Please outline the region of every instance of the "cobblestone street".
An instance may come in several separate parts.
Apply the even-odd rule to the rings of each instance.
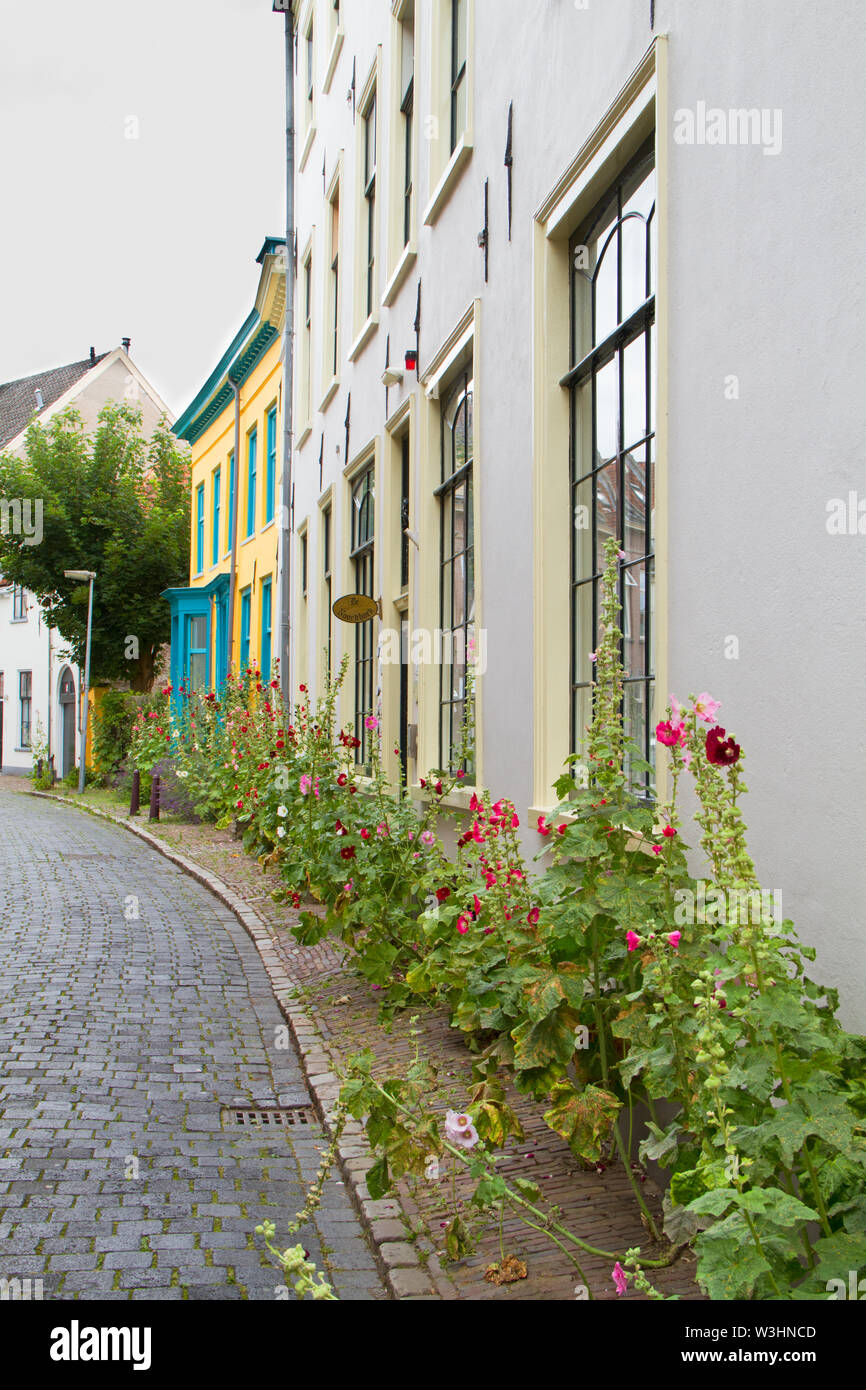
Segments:
[[[324,1141],[312,1110],[300,1112],[291,1126],[229,1127],[223,1107],[302,1106],[310,1102],[301,1070],[259,955],[235,917],[202,887],[122,830],[51,802],[0,792],[0,1278],[42,1279],[45,1299],[276,1299],[283,1275],[265,1256],[254,1226],[270,1218],[284,1247],[285,1230],[317,1168]],[[344,1299],[375,1299],[387,1296],[345,1189],[330,1178],[318,1218],[297,1236]]]

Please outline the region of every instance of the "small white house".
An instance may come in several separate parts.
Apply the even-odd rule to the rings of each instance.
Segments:
[[[28,774],[41,747],[60,778],[78,766],[83,708],[80,699],[80,674],[59,634],[48,626],[36,597],[0,576],[0,769],[3,773]],[[164,416],[172,424],[174,415],[128,356],[129,339],[122,346],[98,356],[92,348],[86,359],[0,386],[0,451],[20,455],[24,452],[27,428],[35,418],[43,423],[71,404],[79,411],[88,429],[95,428],[100,411],[109,400],[132,403],[142,411],[143,434],[148,438]],[[35,522],[24,506],[24,530]]]

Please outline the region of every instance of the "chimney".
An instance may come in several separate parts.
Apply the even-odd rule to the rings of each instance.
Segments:
[[[122,340],[122,346],[125,352],[129,354],[131,343],[131,339],[128,337],[124,337]]]
[[[95,349],[92,345],[90,348],[90,360],[92,366],[95,363],[96,359]]]

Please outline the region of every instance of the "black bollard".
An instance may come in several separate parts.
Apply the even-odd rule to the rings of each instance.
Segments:
[[[41,780],[43,773],[43,759],[39,757],[37,764],[37,779]]]
[[[132,778],[131,796],[129,814],[130,817],[137,816],[140,810],[140,771],[134,770]]]
[[[150,821],[159,821],[159,795],[160,779],[158,774],[153,774],[152,778],[150,799],[149,818]]]

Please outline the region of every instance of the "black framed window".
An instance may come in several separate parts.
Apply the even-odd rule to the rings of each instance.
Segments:
[[[314,90],[314,36],[312,21],[306,36],[305,44],[306,56],[306,93],[308,105],[312,106]]]
[[[625,555],[620,567],[620,600],[623,608],[624,726],[648,762],[655,763],[652,712],[654,685],[654,639],[653,622],[656,405],[655,376],[656,183],[652,140],[625,169],[571,242],[571,369],[562,382],[571,394],[571,483],[573,512],[571,591],[572,750],[577,751],[590,720],[594,667],[591,658],[599,642],[600,585],[606,539],[616,537]],[[644,798],[652,795],[652,777],[638,771],[630,779],[633,790]]]
[[[375,471],[372,463],[352,482],[351,545],[350,559],[353,567],[354,592],[372,597],[374,588],[375,530]],[[375,686],[374,680],[376,654],[374,620],[355,625],[355,735],[360,744],[355,754],[357,765],[368,766],[370,759],[370,739],[365,720],[373,714]]]
[[[32,701],[32,671],[20,671],[19,676],[19,747],[23,749],[31,748]]]
[[[332,318],[331,323],[332,345],[332,376],[337,377],[339,354],[339,314],[340,270],[339,262],[340,256],[340,198],[338,189],[331,204],[331,298]]]
[[[302,595],[306,600],[308,585],[308,537],[306,531],[301,537],[301,589]]]
[[[403,246],[407,246],[411,240],[413,187],[414,75],[414,3],[404,13],[400,25],[401,50],[400,55],[401,70],[400,81],[400,109],[403,121]]]
[[[377,97],[375,89],[364,117],[364,197],[366,204],[366,317],[372,315],[374,304],[375,254],[375,237],[377,121]]]
[[[467,0],[451,0],[451,89],[450,150],[453,154],[466,127],[467,111]]]
[[[471,362],[460,374],[443,400],[441,415],[441,447],[442,481],[436,492],[440,507],[441,540],[440,545],[440,602],[442,641],[442,659],[440,693],[440,764],[443,769],[462,770],[471,775],[474,771],[474,762],[460,759],[462,730],[466,715],[467,667],[475,620],[473,517],[473,471],[474,457],[473,402],[474,394]]]
[[[407,592],[409,583],[409,540],[407,532],[409,526],[410,508],[410,435],[407,430],[400,441],[401,449],[400,531],[400,580],[401,592]]]
[[[322,519],[323,563],[323,577],[327,614],[327,666],[326,670],[328,683],[330,683],[332,668],[332,634],[333,630],[332,597],[332,562],[331,558],[332,530],[332,517],[330,505],[323,510]]]

